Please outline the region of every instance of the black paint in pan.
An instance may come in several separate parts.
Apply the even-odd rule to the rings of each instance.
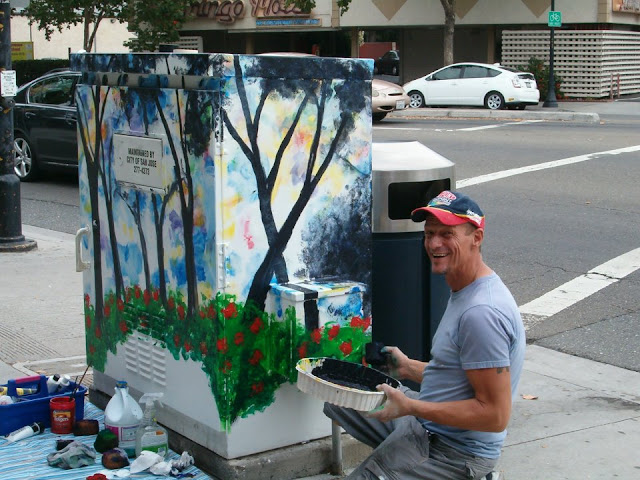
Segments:
[[[397,389],[400,384],[397,380],[375,369],[358,364],[329,358],[325,358],[321,364],[312,369],[311,374],[320,379],[342,386],[365,391],[375,392],[377,385],[385,383]]]

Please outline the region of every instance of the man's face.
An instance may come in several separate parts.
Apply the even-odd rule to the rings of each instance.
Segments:
[[[450,275],[454,277],[462,274],[468,269],[472,267],[470,260],[478,249],[474,249],[475,228],[468,223],[452,226],[442,224],[434,216],[428,215],[425,225],[425,236],[424,245],[432,266],[432,273]]]

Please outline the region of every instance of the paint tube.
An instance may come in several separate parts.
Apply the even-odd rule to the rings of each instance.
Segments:
[[[45,428],[44,423],[40,422],[36,422],[32,424],[21,428],[10,433],[6,437],[9,443],[13,442],[27,438],[44,432]]]
[[[38,392],[38,388],[16,388],[16,394],[19,396],[33,394]],[[6,386],[0,386],[0,395],[7,395],[8,393],[8,387]]]

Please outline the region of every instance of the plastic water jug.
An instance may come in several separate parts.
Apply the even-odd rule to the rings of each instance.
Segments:
[[[136,432],[143,418],[143,413],[139,405],[134,398],[129,395],[128,389],[128,385],[126,381],[116,381],[115,394],[108,403],[105,410],[104,419],[105,428],[111,430],[118,438],[120,448],[124,449],[129,457],[135,457],[136,436]]]

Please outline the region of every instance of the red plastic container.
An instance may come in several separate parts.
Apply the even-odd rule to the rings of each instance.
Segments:
[[[18,399],[16,403],[8,405],[0,405],[0,435],[5,435],[20,428],[35,422],[43,422],[47,428],[51,426],[50,405],[51,399],[55,397],[70,397],[77,384],[73,382],[63,391],[49,396],[46,381],[46,376],[42,375],[9,380],[6,385],[8,389],[7,394]],[[86,387],[80,385],[73,397],[75,401],[75,410],[74,415],[76,421],[84,418],[84,398],[87,391]],[[37,390],[36,393],[17,396],[17,388],[29,388]]]
[[[74,397],[62,396],[50,398],[51,432],[57,434],[69,434],[73,432],[73,427],[75,423],[75,401]]]

